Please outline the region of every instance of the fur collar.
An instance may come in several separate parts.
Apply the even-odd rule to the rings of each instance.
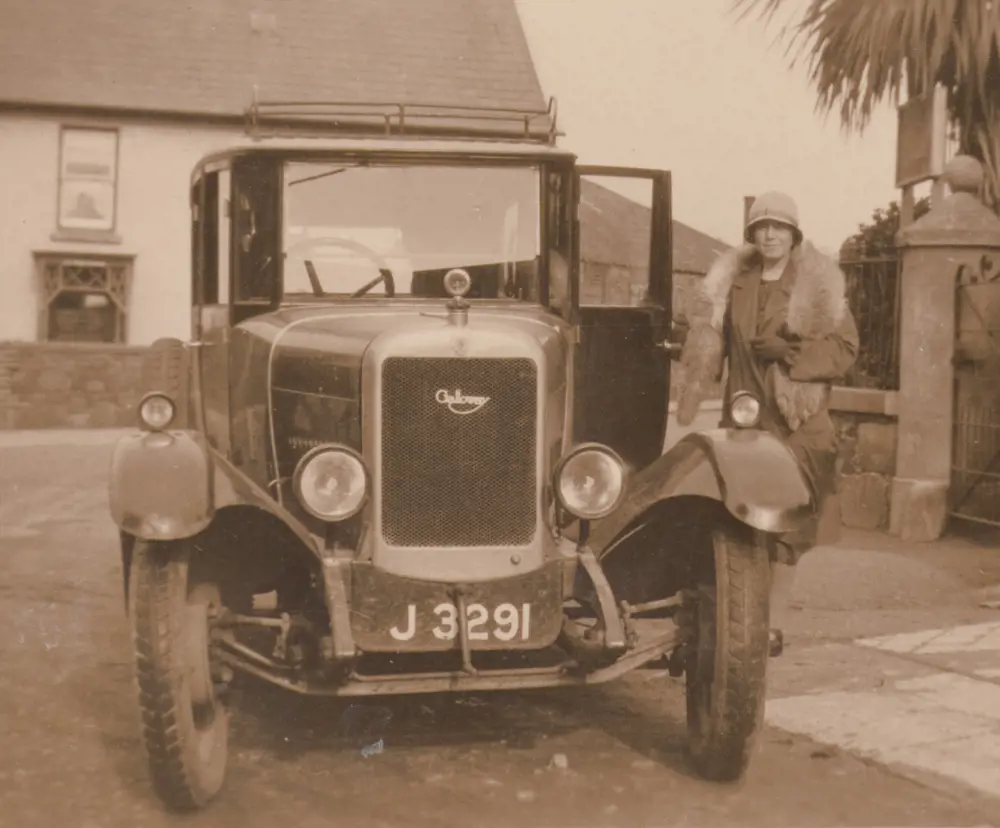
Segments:
[[[684,375],[679,394],[677,416],[679,424],[689,426],[713,384],[722,379],[724,347],[723,326],[733,284],[760,263],[754,245],[744,244],[726,251],[718,258],[700,284],[689,309],[690,331],[680,359]],[[834,332],[848,313],[845,278],[837,262],[821,253],[808,241],[793,250],[791,258],[792,283],[786,324],[789,332],[804,339],[821,338]],[[793,382],[776,364],[768,371],[768,381],[775,395],[777,405],[793,431],[826,404],[828,388],[824,383]]]
[[[846,288],[844,274],[836,262],[821,253],[808,241],[792,250],[793,284],[789,303],[787,324],[791,332],[804,338],[823,337],[835,330],[847,312]],[[701,303],[708,306],[710,323],[715,330],[721,331],[729,297],[734,281],[759,263],[754,245],[744,244],[722,254],[711,267],[699,288]]]

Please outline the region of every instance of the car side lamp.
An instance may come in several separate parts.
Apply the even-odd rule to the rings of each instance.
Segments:
[[[165,394],[161,392],[150,392],[141,399],[137,409],[140,428],[152,432],[159,432],[165,430],[175,418],[176,408],[172,400]]]
[[[756,427],[760,421],[761,408],[760,402],[755,395],[745,391],[739,391],[734,394],[730,402],[730,416],[736,427],[744,429]]]

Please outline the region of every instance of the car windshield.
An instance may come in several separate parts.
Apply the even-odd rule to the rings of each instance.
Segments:
[[[443,276],[452,268],[465,268],[473,279],[469,298],[493,298],[526,295],[513,286],[535,281],[540,251],[540,170],[532,166],[385,165],[289,162],[284,166],[283,280],[286,297],[364,294],[386,296],[388,273],[396,296],[444,297]]]

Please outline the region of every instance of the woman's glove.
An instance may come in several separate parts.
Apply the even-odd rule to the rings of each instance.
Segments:
[[[779,336],[757,337],[750,342],[751,348],[756,358],[764,362],[786,362],[798,352],[798,344]]]

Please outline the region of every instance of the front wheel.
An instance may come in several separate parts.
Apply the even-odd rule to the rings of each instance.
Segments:
[[[769,612],[771,577],[768,550],[760,533],[729,518],[712,530],[711,540],[714,556],[697,576],[696,633],[686,671],[686,694],[690,757],[695,770],[706,779],[722,782],[736,781],[745,775],[763,723],[766,692],[766,668],[769,656]]]
[[[141,542],[136,543],[131,568],[129,601],[143,737],[153,786],[161,800],[173,810],[194,810],[205,806],[223,786],[228,750],[228,714],[216,693],[210,661],[209,633],[211,618],[222,608],[217,586],[190,577],[189,546],[183,542]]]

